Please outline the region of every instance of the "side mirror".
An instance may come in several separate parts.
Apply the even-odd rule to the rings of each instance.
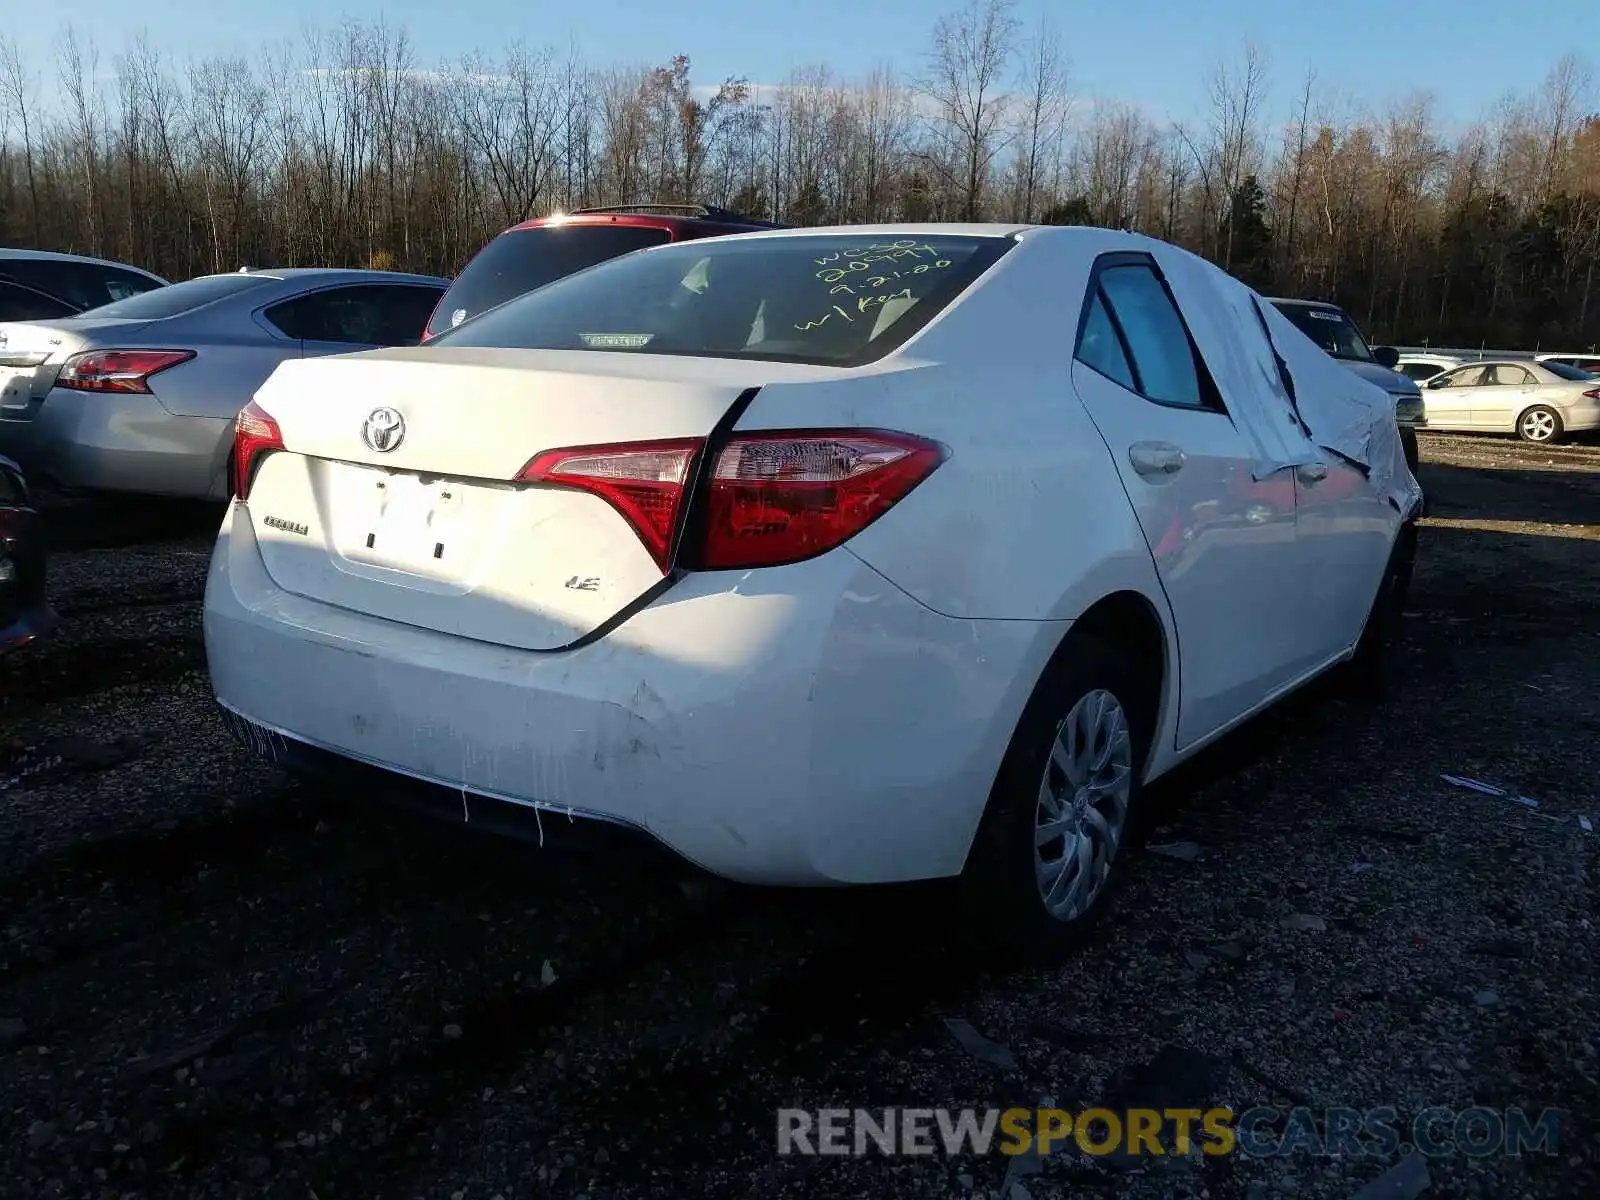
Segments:
[[[1426,387],[1437,390],[1448,385],[1448,379],[1441,376],[1426,381]]]
[[[1376,361],[1386,368],[1393,370],[1398,365],[1399,354],[1396,348],[1388,346],[1381,346],[1373,349],[1373,354]]]

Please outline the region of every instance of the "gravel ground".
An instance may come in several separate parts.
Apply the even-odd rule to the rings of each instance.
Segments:
[[[56,508],[53,594],[67,621],[57,637],[0,662],[0,1107],[0,1193],[44,1197],[779,1197],[1347,1197],[1398,1159],[1170,1158],[1117,1166],[1068,1150],[1009,1178],[1005,1158],[778,1158],[774,1110],[784,1106],[1082,1104],[1393,1106],[1406,1118],[1432,1105],[1564,1110],[1558,1154],[1433,1159],[1430,1196],[1600,1195],[1597,834],[1596,733],[1600,731],[1600,447],[1529,449],[1504,440],[1425,436],[1423,479],[1432,500],[1397,679],[1385,701],[1355,701],[1319,687],[1216,748],[1159,791],[1160,840],[1199,848],[1188,861],[1146,852],[1095,942],[1062,968],[995,975],[966,964],[939,939],[941,889],[789,894],[689,884],[665,865],[597,863],[458,832],[295,787],[233,746],[211,708],[198,610],[215,510],[72,504]],[[958,1045],[944,1021],[960,1017],[1011,1051],[1000,1068]],[[1538,800],[1537,810],[1449,784],[1444,773],[1490,782]]]

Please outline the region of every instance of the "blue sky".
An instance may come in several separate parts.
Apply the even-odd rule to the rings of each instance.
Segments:
[[[1600,0],[1311,0],[1201,0],[1181,5],[1172,0],[1018,0],[1015,11],[1030,26],[1049,10],[1058,24],[1080,97],[1133,102],[1153,116],[1193,121],[1204,116],[1206,75],[1218,61],[1239,59],[1245,39],[1255,40],[1270,56],[1270,111],[1279,119],[1288,112],[1307,68],[1314,65],[1322,86],[1375,105],[1420,90],[1435,94],[1440,118],[1455,127],[1479,117],[1507,92],[1532,92],[1561,54],[1574,49],[1600,69]],[[912,71],[925,51],[941,0],[811,0],[804,4],[738,0],[567,0],[334,1],[284,0],[252,6],[233,0],[163,0],[141,5],[123,0],[60,0],[35,10],[38,20],[6,24],[25,52],[48,69],[54,35],[68,21],[94,34],[105,70],[128,35],[141,26],[167,55],[251,53],[266,42],[297,39],[306,25],[333,25],[341,14],[405,25],[428,65],[478,48],[491,53],[519,35],[530,43],[575,44],[589,63],[658,62],[677,52],[690,56],[698,84],[740,74],[757,83],[779,82],[794,67],[825,61],[844,74],[863,73],[882,61]]]

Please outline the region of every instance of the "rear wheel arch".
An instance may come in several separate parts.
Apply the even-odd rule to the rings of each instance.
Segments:
[[[1514,427],[1520,439],[1537,444],[1553,444],[1560,440],[1564,432],[1564,423],[1560,413],[1549,404],[1536,403],[1527,406],[1518,413]],[[1541,430],[1548,429],[1544,436],[1532,436],[1524,424],[1536,414],[1541,414],[1549,419],[1541,424]]]
[[[1110,593],[1090,606],[1074,623],[1056,654],[1070,653],[1074,635],[1088,635],[1126,658],[1141,688],[1131,700],[1144,727],[1140,731],[1144,759],[1140,768],[1148,769],[1166,712],[1169,683],[1176,675],[1165,625],[1154,604],[1144,595],[1131,589]]]
[[[959,926],[967,946],[982,954],[1049,958],[1081,942],[1106,907],[1105,898],[1122,876],[1130,845],[1141,836],[1138,802],[1141,781],[1153,758],[1153,747],[1162,721],[1169,641],[1154,601],[1135,590],[1119,590],[1099,598],[1073,622],[1047,661],[1016,724],[971,843],[961,877]],[[1116,701],[1111,711],[1125,716],[1124,736],[1133,735],[1120,821],[1101,820],[1115,854],[1088,911],[1059,919],[1046,913],[1050,902],[1041,865],[1039,810],[1045,788],[1057,796],[1053,816],[1067,820],[1066,795],[1052,785],[1061,723],[1092,697]]]

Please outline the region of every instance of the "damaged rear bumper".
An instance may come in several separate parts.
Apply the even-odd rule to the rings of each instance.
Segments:
[[[522,651],[374,617],[286,592],[267,574],[245,506],[235,503],[223,524],[205,594],[205,641],[217,701],[251,725],[323,751],[467,796],[464,818],[473,821],[473,798],[537,811],[535,821],[587,817],[642,831],[700,867],[741,882],[794,885],[898,882],[959,874],[1017,715],[1067,623],[957,620],[924,608],[844,549],[782,569],[690,575],[597,641],[561,652]]]
[[[297,778],[338,788],[341,794],[364,797],[452,824],[554,850],[584,852],[621,850],[644,857],[675,858],[668,848],[643,830],[610,817],[568,807],[558,808],[507,797],[465,790],[446,781],[427,778],[321,746],[296,735],[256,724],[225,705],[219,705],[226,727],[243,746]]]

